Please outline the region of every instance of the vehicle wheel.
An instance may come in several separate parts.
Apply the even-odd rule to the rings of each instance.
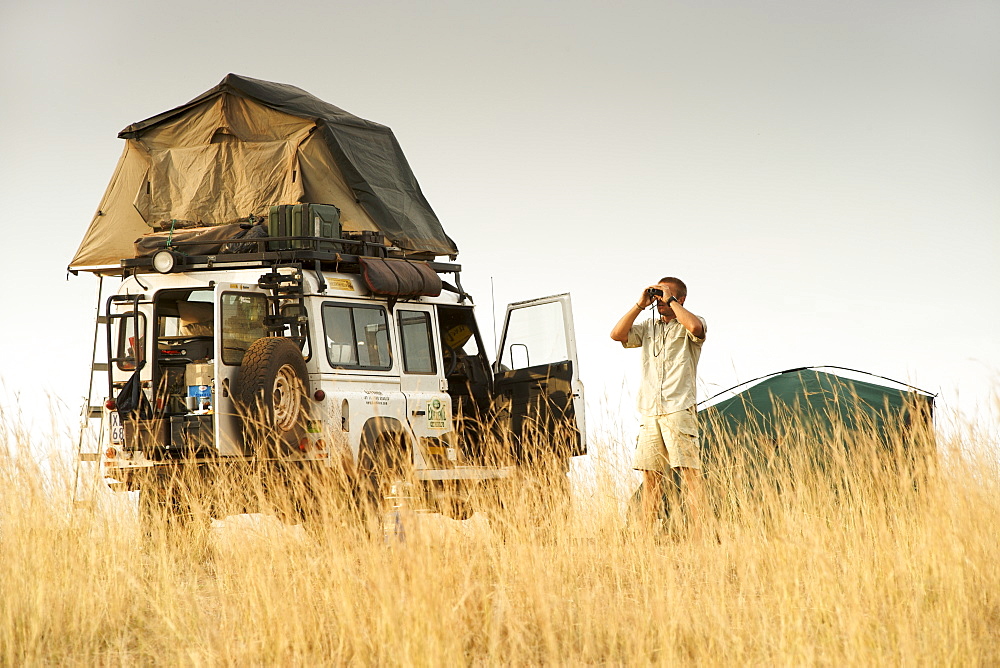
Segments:
[[[558,463],[547,467],[518,467],[509,477],[481,485],[482,491],[478,499],[478,506],[488,517],[491,525],[504,540],[516,535],[529,540],[548,540],[554,530],[559,530],[571,520],[571,493],[569,480],[566,474],[566,466]]]
[[[245,438],[251,452],[263,456],[282,455],[296,449],[305,433],[306,407],[307,369],[298,346],[287,338],[267,337],[255,341],[246,351],[236,383],[236,398],[243,421]]]
[[[466,481],[453,480],[451,481],[436,481],[437,483],[431,491],[436,509],[443,515],[454,520],[468,520],[475,514],[475,507],[472,501],[473,492]]]
[[[164,531],[206,529],[211,525],[211,514],[210,499],[205,498],[206,491],[198,470],[185,471],[183,476],[163,470],[154,470],[144,474],[139,492],[138,509],[139,528],[142,536],[148,540]]]
[[[390,508],[393,485],[401,485],[407,478],[407,462],[409,458],[404,436],[391,432],[384,432],[371,439],[366,438],[361,444],[355,478],[355,502],[363,522],[372,527],[376,524],[380,525],[384,515]]]
[[[146,475],[139,488],[138,509],[138,520],[140,534],[147,539],[155,534],[168,520],[173,514],[167,493],[157,475]]]

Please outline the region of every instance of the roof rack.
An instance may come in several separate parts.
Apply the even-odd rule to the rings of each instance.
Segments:
[[[267,237],[235,240],[242,252],[222,252],[227,244],[221,245],[219,253],[198,255],[185,253],[185,247],[200,246],[204,248],[204,241],[171,242],[163,248],[148,256],[123,259],[120,267],[131,273],[157,272],[161,273],[266,267],[293,262],[310,263],[318,269],[348,273],[360,273],[360,257],[392,258],[423,261],[437,273],[460,274],[461,264],[438,262],[418,256],[406,256],[403,252],[379,242],[376,235],[362,234],[355,238],[331,239],[302,236]],[[165,271],[154,263],[154,258],[166,251],[170,256],[169,268]],[[324,249],[331,246],[342,250]]]

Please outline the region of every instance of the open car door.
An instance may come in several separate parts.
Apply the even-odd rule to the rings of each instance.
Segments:
[[[215,349],[216,419],[215,430],[220,456],[244,455],[243,422],[236,405],[236,385],[245,353],[253,342],[268,335],[265,318],[269,311],[267,293],[255,284],[241,284],[221,282],[215,286],[214,309],[215,335]]]
[[[494,369],[494,393],[497,409],[498,425],[509,439],[517,463],[527,463],[540,458],[577,456],[586,454],[583,385],[579,378],[570,297],[568,293],[508,305],[497,359]]]

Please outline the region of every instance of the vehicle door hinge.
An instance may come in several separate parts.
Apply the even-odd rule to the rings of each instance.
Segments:
[[[441,378],[443,379],[439,379],[439,387],[440,391],[445,392],[447,392],[449,387],[447,379]]]

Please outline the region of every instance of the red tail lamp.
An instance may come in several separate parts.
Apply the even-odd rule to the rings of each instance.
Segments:
[[[298,446],[301,451],[306,451],[308,447],[309,443],[309,437],[304,437],[299,440]]]
[[[315,391],[313,396],[316,401],[322,401],[326,398],[325,392],[321,389],[319,389]]]
[[[105,452],[106,457],[109,459],[114,459],[117,455],[118,454],[116,449],[112,447],[109,447]]]
[[[115,399],[108,399],[105,403],[105,407],[109,410],[116,410],[117,406],[116,401]]]

